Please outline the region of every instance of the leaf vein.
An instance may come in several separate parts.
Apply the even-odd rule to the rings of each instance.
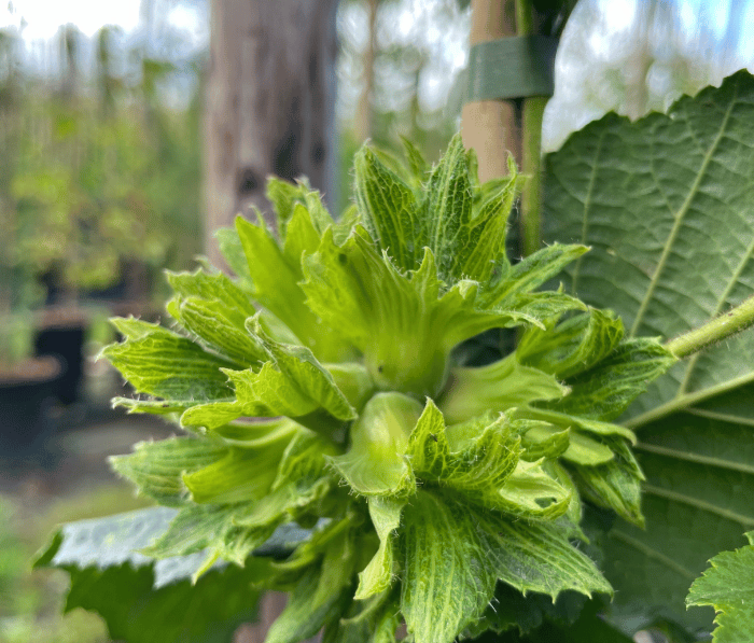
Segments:
[[[729,104],[718,132],[702,162],[695,179],[684,202],[677,213],[671,230],[664,246],[663,251],[629,333],[629,337],[634,337],[638,331],[649,304],[659,283],[659,279],[662,274],[686,215],[691,207],[693,201],[699,191],[703,178],[717,148],[723,139],[727,125],[734,107],[737,103],[735,96]]]
[[[726,288],[718,300],[714,311],[710,318],[711,320],[720,314],[728,298],[737,284],[746,267],[754,254],[754,238],[753,238],[729,282]],[[701,353],[695,353],[688,362],[684,375],[677,392],[677,397],[683,395],[688,389],[691,377]]]
[[[700,509],[740,524],[747,530],[754,526],[754,517],[750,517],[718,506],[711,503],[676,492],[649,484],[643,485],[643,491],[650,494]]]
[[[639,442],[634,448],[637,450],[678,459],[699,464],[713,466],[733,471],[743,472],[749,474],[754,474],[754,465],[750,465],[746,464],[691,452],[678,450],[673,448]]]
[[[655,560],[678,574],[683,576],[691,581],[695,579],[697,575],[680,564],[676,561],[643,542],[624,533],[617,529],[610,531],[609,537],[613,539],[618,540],[631,547],[637,550],[649,558]]]
[[[672,413],[685,410],[690,406],[720,394],[727,392],[754,381],[754,371],[744,375],[693,393],[686,393],[635,417],[629,419],[623,425],[635,431],[639,430],[649,423],[660,419]]]
[[[596,176],[603,144],[606,134],[606,129],[599,136],[595,152],[586,195],[584,201],[580,244],[587,245],[587,239],[589,224],[589,216],[594,189],[596,182]],[[576,294],[577,285],[581,264],[583,259],[583,255],[577,259],[573,269],[572,282],[572,295]]]

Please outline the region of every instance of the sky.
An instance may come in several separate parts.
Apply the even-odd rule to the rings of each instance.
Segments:
[[[104,25],[117,25],[126,33],[139,29],[143,0],[9,0],[0,11],[0,28],[14,26],[22,29],[22,38],[28,42],[52,39],[61,26],[70,23],[75,25],[87,36],[91,37]],[[208,27],[202,11],[193,9],[189,5],[174,3],[173,8],[168,12],[167,19],[171,24],[185,32],[187,36],[198,43],[207,38]]]
[[[605,74],[621,68],[635,43],[631,25],[648,5],[648,0],[581,0],[568,23],[560,48],[556,68],[556,94],[547,109],[544,135],[546,149],[556,148],[568,133],[615,107],[621,96],[604,95],[610,83]],[[180,34],[178,44],[189,54],[206,48],[209,36],[206,1],[172,0],[0,0],[0,27],[15,26],[20,31],[30,58],[34,59],[36,50],[43,58],[61,25],[72,23],[88,36],[92,36],[104,25],[119,25],[128,39],[145,39],[145,33],[140,14],[145,8],[159,3],[170,8],[163,20]],[[456,75],[467,63],[469,19],[446,19],[443,25],[437,25],[430,8],[443,0],[404,0],[399,3],[386,5],[385,10],[393,13],[387,22],[395,26],[384,35],[387,43],[403,44],[417,38],[426,43],[429,54],[429,73],[422,73],[419,96],[424,108],[431,111],[453,101],[452,89]],[[719,82],[722,76],[754,60],[754,37],[742,32],[735,55],[719,64],[714,56],[702,49],[713,47],[725,32],[731,6],[744,8],[740,17],[741,29],[754,24],[754,0],[667,0],[676,10],[681,40],[701,51],[698,65],[706,75],[703,82]],[[359,39],[365,40],[365,12],[355,3],[339,18],[350,31],[356,51],[360,48]],[[358,69],[353,69],[341,86],[342,100],[352,107],[358,94]],[[659,64],[649,77],[657,94],[666,93],[672,101],[678,96],[666,88],[669,71]],[[400,88],[396,88],[394,101],[401,96]],[[662,49],[661,35],[654,39]],[[708,63],[714,58],[717,69]]]
[[[115,24],[121,26],[126,32],[136,28],[139,22],[140,0],[95,1],[89,0],[11,0],[0,14],[0,27],[12,25],[20,26],[23,19],[26,23],[23,32],[24,38],[30,40],[48,39],[53,37],[60,26],[69,23],[75,23],[80,30],[88,36],[94,35],[104,24]]]

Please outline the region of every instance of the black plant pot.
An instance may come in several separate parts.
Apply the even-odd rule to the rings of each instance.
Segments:
[[[35,352],[37,356],[44,356],[49,355],[61,358],[66,366],[65,371],[58,381],[56,394],[58,399],[64,404],[71,404],[79,399],[84,372],[84,357],[85,325],[82,321],[44,327],[38,332],[35,342]]]
[[[55,430],[55,422],[49,411],[54,405],[59,382],[65,371],[64,364],[58,359],[51,357],[30,360],[20,368],[15,368],[13,374],[0,373],[0,458],[14,460],[26,458],[41,453],[47,440]]]

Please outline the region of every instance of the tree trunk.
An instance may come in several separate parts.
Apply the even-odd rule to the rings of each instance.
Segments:
[[[211,44],[205,108],[205,195],[206,203],[205,248],[211,260],[221,265],[213,234],[217,228],[231,225],[236,214],[249,215],[253,205],[265,212],[269,207],[264,196],[266,178],[270,173],[290,180],[306,174],[314,187],[322,191],[327,202],[334,203],[335,152],[334,147],[335,58],[336,54],[335,0],[212,0]]]
[[[478,157],[480,179],[484,181],[507,174],[507,153],[511,152],[520,163],[520,138],[516,124],[515,109],[513,101],[476,101],[465,104],[462,113],[462,134],[464,143],[467,148],[474,149]],[[472,0],[472,19],[470,45],[515,35],[515,4],[513,0]]]
[[[336,0],[211,0],[211,38],[204,121],[205,155],[205,250],[215,265],[223,265],[213,237],[216,228],[231,226],[237,213],[248,217],[254,205],[269,216],[265,192],[266,177],[272,174],[291,180],[306,174],[314,187],[322,191],[327,202],[335,203],[334,184],[335,171],[334,128],[336,32],[335,20]],[[284,595],[273,593],[264,597],[260,610],[260,624],[240,630],[235,640],[253,643],[261,643],[267,629],[284,606]]]

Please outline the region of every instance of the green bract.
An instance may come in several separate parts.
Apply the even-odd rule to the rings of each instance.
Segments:
[[[221,248],[238,279],[205,270],[168,276],[176,294],[167,307],[175,322],[173,330],[132,319],[115,322],[125,340],[103,352],[143,397],[117,400],[132,411],[164,414],[189,431],[187,436],[138,446],[132,455],[113,459],[115,470],[137,483],[140,492],[180,511],[167,529],[144,553],[156,558],[206,552],[199,576],[221,559],[241,565],[284,522],[316,527],[310,541],[298,545],[288,559],[264,567],[255,585],[291,591],[288,606],[269,633],[268,642],[297,642],[325,628],[325,642],[393,641],[401,620],[417,643],[443,643],[493,625],[487,606],[510,590],[558,597],[563,591],[611,593],[610,586],[580,546],[582,499],[610,509],[641,525],[639,484],[643,476],[631,452],[632,431],[611,423],[647,385],[676,361],[655,339],[625,339],[622,322],[609,312],[592,309],[561,291],[535,291],[588,248],[554,244],[513,265],[505,256],[506,224],[520,181],[512,164],[509,178],[479,184],[473,159],[456,136],[442,160],[430,170],[413,148],[408,148],[409,167],[366,147],[356,157],[356,207],[335,223],[309,186],[270,180],[268,192],[277,216],[276,237],[260,216],[255,224],[239,218],[235,230],[220,233]],[[490,329],[518,328],[517,349],[484,365],[464,362],[466,342]]]

